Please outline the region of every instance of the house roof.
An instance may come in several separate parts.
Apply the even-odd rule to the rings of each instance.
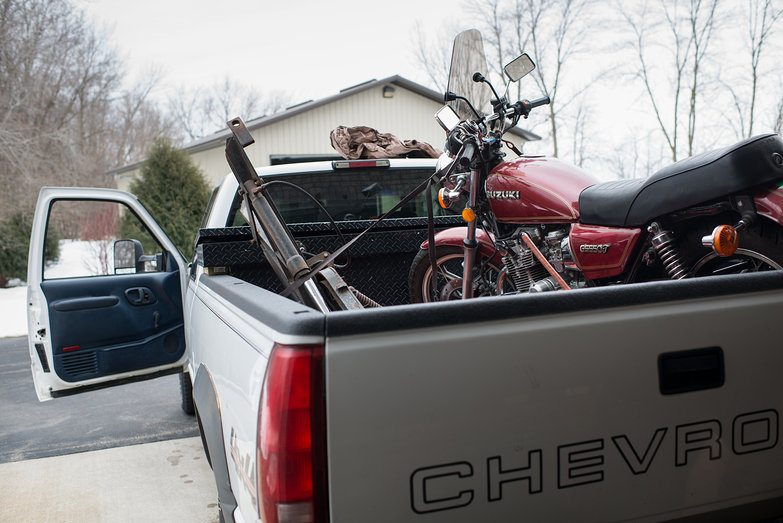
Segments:
[[[380,80],[374,79],[343,89],[336,94],[316,100],[310,100],[294,105],[274,114],[262,116],[244,123],[249,131],[266,126],[359,93],[371,89],[388,85],[394,85],[413,92],[439,103],[443,103],[443,94],[422,85],[409,80],[398,75],[394,75]],[[230,130],[224,129],[213,134],[204,137],[185,145],[182,149],[189,153],[195,153],[214,148],[218,144],[222,145],[230,134]],[[508,132],[526,141],[534,141],[542,139],[536,134],[517,127]],[[145,161],[141,160],[109,171],[106,174],[115,175],[134,170]]]

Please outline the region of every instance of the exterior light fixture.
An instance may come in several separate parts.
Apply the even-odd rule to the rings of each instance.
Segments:
[[[385,85],[382,90],[382,94],[384,98],[393,98],[395,90],[395,88],[389,85]]]

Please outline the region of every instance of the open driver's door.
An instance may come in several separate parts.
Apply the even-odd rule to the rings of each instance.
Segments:
[[[43,187],[39,195],[32,229],[28,263],[28,340],[36,392],[40,401],[109,386],[179,372],[187,359],[182,306],[187,274],[187,262],[149,213],[132,194],[111,189]]]

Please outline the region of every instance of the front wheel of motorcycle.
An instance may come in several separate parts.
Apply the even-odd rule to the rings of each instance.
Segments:
[[[409,291],[411,303],[456,300],[462,299],[463,261],[463,249],[455,246],[436,246],[435,256],[436,260],[436,286],[434,296],[431,289],[432,268],[428,249],[421,249],[414,259],[409,274]],[[474,268],[474,297],[497,295],[498,279],[502,271],[498,264],[478,255]]]

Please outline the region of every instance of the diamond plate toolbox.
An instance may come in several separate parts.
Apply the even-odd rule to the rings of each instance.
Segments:
[[[338,271],[347,283],[382,305],[409,304],[408,283],[408,271],[421,243],[427,239],[427,218],[395,218],[382,221],[348,250],[349,260],[343,255],[336,260]],[[249,226],[200,230],[197,239],[197,256],[204,267],[218,269],[243,280],[279,293],[284,288],[267,263],[260,248],[251,241],[252,235]],[[306,257],[323,252],[332,252],[370,226],[373,221],[345,221],[336,223],[344,238],[342,240],[329,222],[305,223],[288,225],[292,235],[300,244]],[[434,217],[435,231],[463,224],[458,216]],[[347,267],[339,267],[347,262]]]

